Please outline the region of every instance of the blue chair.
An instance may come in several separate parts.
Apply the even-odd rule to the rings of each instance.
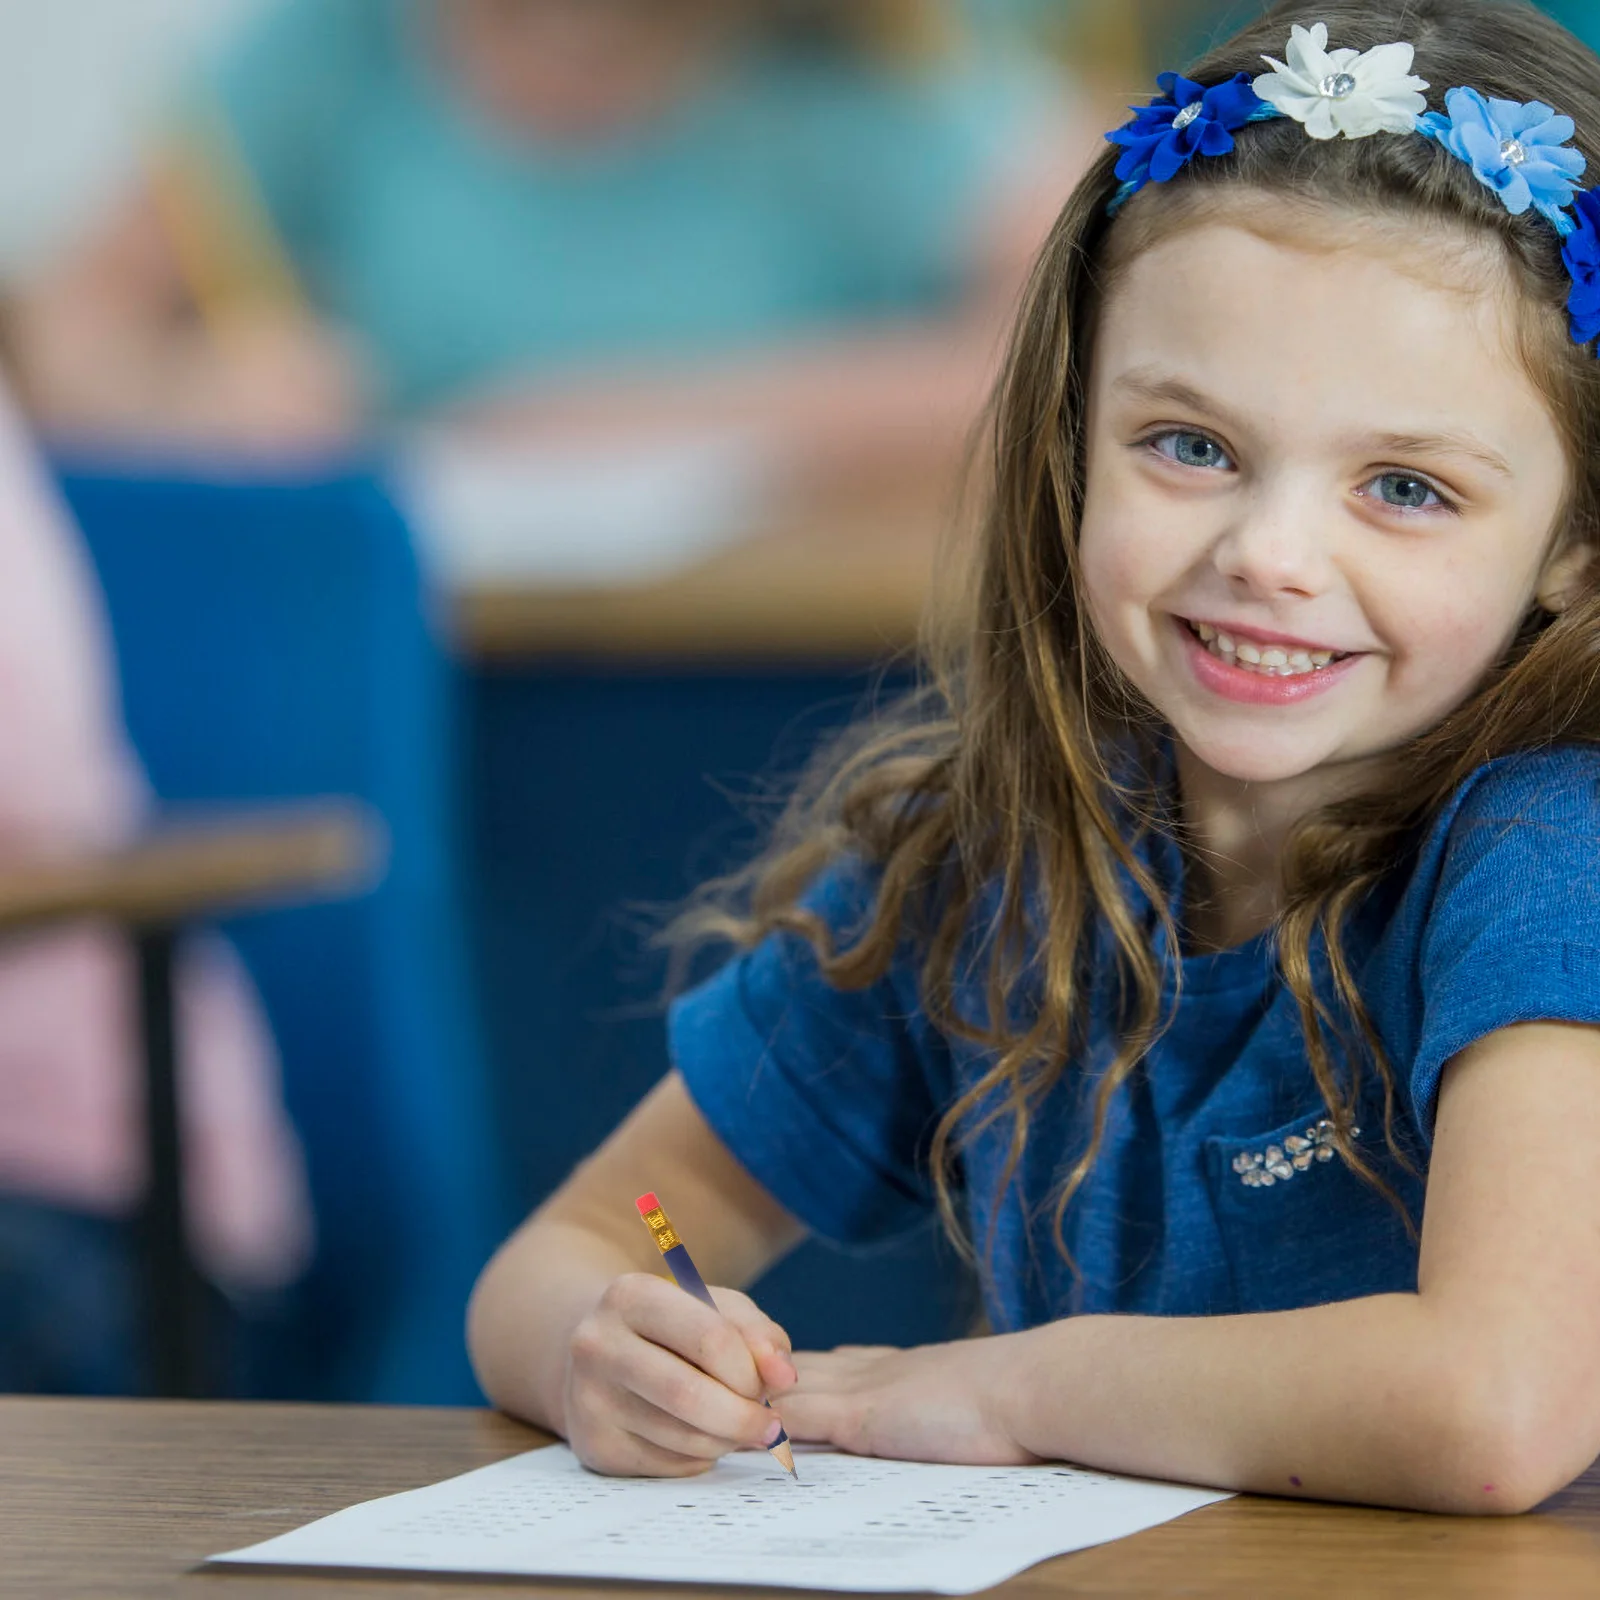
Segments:
[[[63,461],[59,478],[100,575],[114,631],[128,726],[161,800],[178,804],[340,794],[361,797],[385,819],[392,858],[382,883],[356,900],[252,915],[224,925],[258,983],[282,1054],[287,1104],[306,1146],[320,1251],[257,1386],[263,1395],[402,1403],[481,1403],[464,1348],[463,1312],[474,1276],[510,1223],[490,1128],[487,1079],[466,955],[457,800],[456,680],[431,628],[408,531],[372,474],[360,472],[247,484],[113,473]]]

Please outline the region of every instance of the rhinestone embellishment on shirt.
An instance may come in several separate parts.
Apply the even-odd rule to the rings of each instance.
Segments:
[[[1258,1152],[1242,1152],[1233,1159],[1232,1168],[1246,1187],[1270,1187],[1280,1180],[1287,1181],[1310,1168],[1313,1163],[1333,1160],[1335,1127],[1331,1120],[1325,1118],[1308,1128],[1303,1136],[1296,1134],[1288,1136],[1281,1145],[1273,1144]],[[1361,1129],[1353,1126],[1350,1131],[1351,1138],[1359,1136]]]
[[[1499,153],[1502,160],[1509,166],[1517,166],[1523,164],[1527,158],[1527,151],[1520,141],[1513,138],[1505,141],[1500,147]]]
[[[1356,80],[1350,73],[1341,72],[1325,76],[1318,85],[1319,93],[1326,98],[1341,100],[1348,98],[1357,87]]]
[[[1172,127],[1176,130],[1180,130],[1190,125],[1201,113],[1202,108],[1201,103],[1197,100],[1180,109],[1173,118]]]

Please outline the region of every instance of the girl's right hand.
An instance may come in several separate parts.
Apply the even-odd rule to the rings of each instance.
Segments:
[[[742,1448],[764,1448],[780,1423],[777,1413],[760,1403],[764,1389],[786,1389],[797,1380],[788,1335],[741,1291],[712,1287],[720,1315],[667,1279],[648,1273],[627,1273],[612,1280],[594,1308],[574,1328],[569,1345],[563,1396],[567,1440],[580,1461],[591,1470],[614,1475],[688,1476],[703,1472],[725,1453]]]

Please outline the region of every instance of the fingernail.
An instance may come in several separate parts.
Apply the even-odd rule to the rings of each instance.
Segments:
[[[774,1418],[764,1437],[764,1443],[769,1447],[777,1441],[783,1431],[782,1421]]]

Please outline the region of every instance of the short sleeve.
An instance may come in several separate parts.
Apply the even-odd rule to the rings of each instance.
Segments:
[[[1600,1025],[1600,752],[1566,747],[1502,759],[1481,770],[1450,824],[1437,891],[1421,939],[1419,973],[1422,1003],[1421,1041],[1412,1066],[1410,1090],[1415,1121],[1430,1143],[1440,1078],[1447,1061],[1475,1040],[1518,1021],[1553,1020]]]
[[[740,1163],[785,1207],[817,1235],[840,1244],[864,1244],[895,1238],[925,1221],[934,1203],[925,1156],[948,1077],[946,1050],[916,1003],[914,968],[898,958],[883,979],[856,993],[834,989],[823,977],[807,940],[775,933],[672,1004],[667,1022],[671,1057],[698,1109]],[[864,926],[871,909],[874,877],[853,864],[837,864],[821,875],[804,898],[847,946]]]

